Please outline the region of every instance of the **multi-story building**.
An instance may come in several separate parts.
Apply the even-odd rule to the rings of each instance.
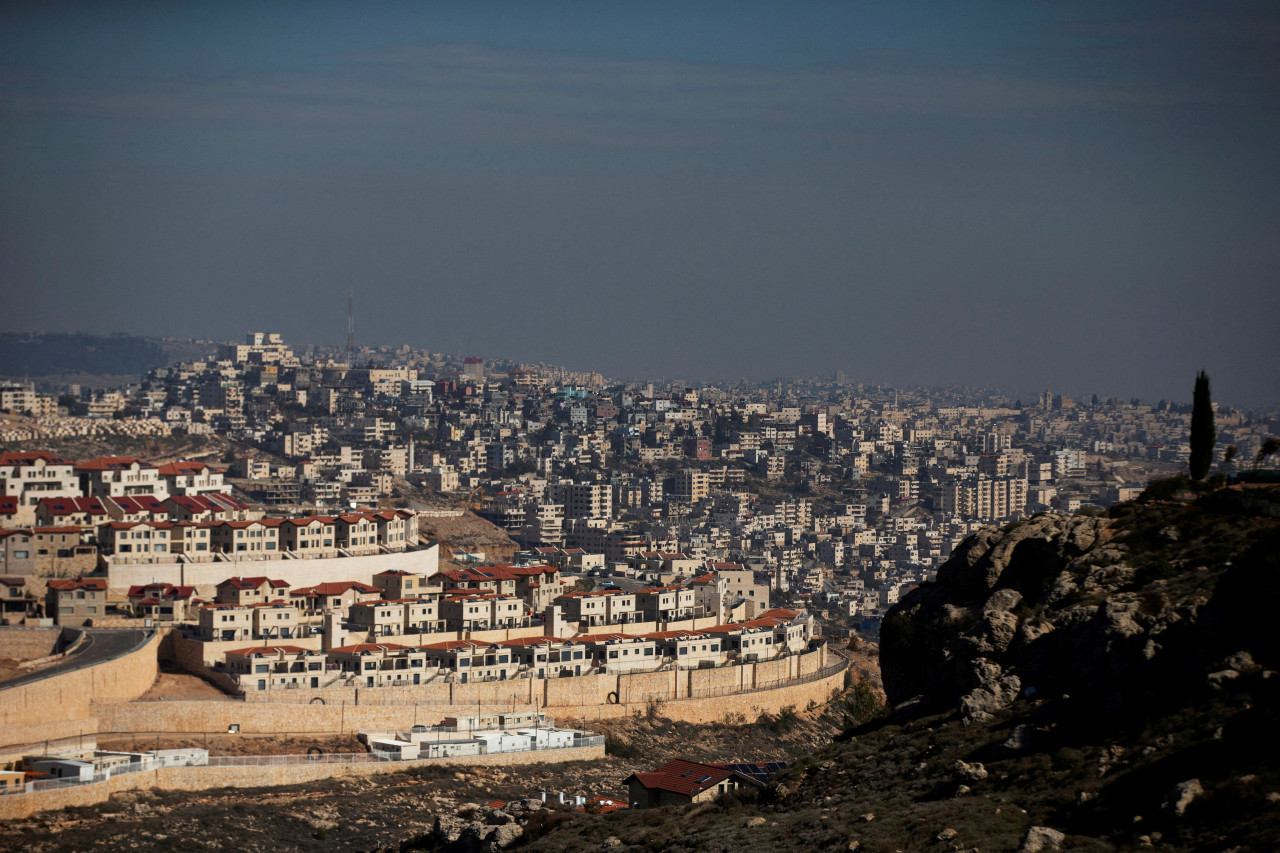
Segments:
[[[80,481],[82,494],[91,497],[107,498],[123,495],[154,495],[161,500],[169,496],[168,482],[161,476],[157,467],[134,457],[124,456],[108,456],[77,463],[74,470]]]
[[[11,522],[17,525],[32,526],[35,522],[35,508],[41,498],[78,497],[82,495],[79,478],[75,473],[73,463],[49,453],[39,452],[0,452],[0,495],[15,496],[20,512]]]
[[[46,613],[55,619],[56,624],[64,626],[81,626],[105,615],[107,600],[107,578],[80,578],[71,579],[51,579],[47,582]]]

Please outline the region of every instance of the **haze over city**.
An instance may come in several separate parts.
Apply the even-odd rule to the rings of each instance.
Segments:
[[[348,290],[355,292],[358,341],[558,363],[617,376],[682,376],[692,380],[844,372],[857,383],[974,385],[1187,400],[1198,368],[1213,376],[1215,398],[1234,405],[1274,404],[1277,394],[1280,149],[1280,20],[1273,6],[1243,3],[880,4],[226,3],[215,5],[8,3],[0,13],[0,261],[4,278],[1,329],[239,338],[246,326],[280,330],[289,340],[343,344]]]

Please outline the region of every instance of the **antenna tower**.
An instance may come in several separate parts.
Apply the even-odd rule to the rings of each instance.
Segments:
[[[354,335],[353,302],[353,293],[350,289],[348,292],[348,327],[346,349],[346,359],[348,367],[354,367],[355,340]]]

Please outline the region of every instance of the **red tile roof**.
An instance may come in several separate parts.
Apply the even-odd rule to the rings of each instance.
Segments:
[[[721,766],[693,762],[677,759],[667,763],[656,771],[643,773],[636,773],[629,777],[638,780],[645,789],[663,790],[691,797],[716,785],[732,776],[741,776]]]
[[[56,465],[73,465],[74,463],[70,461],[46,452],[34,451],[19,451],[13,452],[0,453],[0,466],[23,466],[33,464],[37,461],[42,460],[47,464]]]
[[[80,589],[91,590],[107,590],[107,578],[76,578],[74,579],[50,579],[47,583],[49,589],[64,591]]]
[[[136,464],[141,468],[155,469],[155,466],[142,460],[129,456],[105,456],[75,464],[75,471],[109,471],[129,469]]]

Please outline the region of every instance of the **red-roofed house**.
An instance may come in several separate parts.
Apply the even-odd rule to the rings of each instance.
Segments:
[[[104,504],[114,520],[119,521],[169,521],[169,511],[165,504],[153,495],[137,495],[135,496],[124,496],[103,500]]]
[[[761,783],[746,775],[720,765],[699,763],[678,759],[665,763],[656,771],[633,774],[625,780],[628,786],[630,807],[640,809],[704,802],[747,786],[762,787]]]
[[[244,577],[230,577],[216,586],[216,602],[221,603],[245,605],[261,604],[278,600],[287,600],[290,595],[288,583],[282,580],[273,580],[264,576]]]
[[[15,498],[15,506],[25,508],[10,521],[0,517],[0,524],[18,526],[22,525],[29,526],[35,523],[35,506],[42,497],[78,497],[82,494],[79,480],[71,461],[43,452],[0,452],[0,495]]]
[[[419,647],[426,655],[427,667],[435,667],[437,671],[462,683],[498,680],[514,678],[520,667],[512,658],[512,651],[493,643],[460,640],[434,643]]]
[[[24,524],[29,525],[34,522],[34,506],[26,511],[20,506],[19,497],[11,495],[0,495],[0,527],[17,527]],[[31,519],[25,518],[28,513]]]
[[[108,456],[77,463],[73,469],[79,478],[82,493],[87,496],[98,497],[113,497],[127,495],[153,495],[162,500],[168,496],[168,485],[160,476],[157,467],[135,457],[123,456]]]
[[[105,615],[107,596],[107,578],[87,578],[81,577],[73,579],[51,579],[47,581],[46,614],[54,618],[58,625],[67,626],[79,626]]]
[[[164,504],[169,510],[172,520],[182,522],[207,522],[232,519],[241,520],[251,517],[247,507],[225,494],[194,495],[172,496],[164,500]]]
[[[422,649],[393,643],[360,643],[329,649],[329,659],[339,665],[343,673],[354,680],[355,686],[368,687],[404,686],[421,683],[427,677],[436,673],[436,668],[428,668],[427,662],[428,653]]]
[[[161,621],[180,621],[186,619],[188,609],[195,600],[195,588],[191,586],[177,586],[167,583],[154,583],[150,584],[130,586],[128,597],[135,616],[155,619]]]
[[[225,652],[225,668],[245,692],[257,691],[317,688],[325,677],[327,655],[322,651],[289,645],[268,645]]]
[[[73,498],[42,498],[36,508],[36,521],[39,526],[78,526],[87,533],[92,534],[96,532],[96,528],[113,520],[104,500],[94,497],[77,497]]]
[[[65,576],[69,574],[94,571],[97,563],[97,547],[82,543],[83,534],[80,527],[51,527],[0,528],[0,572],[17,575]]]
[[[309,614],[318,614],[330,611],[344,611],[357,602],[381,600],[381,590],[368,584],[354,581],[342,581],[340,582],[328,582],[313,586],[295,589],[289,595],[293,604]]]
[[[158,470],[158,474],[166,483],[168,495],[194,495],[218,493],[224,489],[224,471],[201,462],[189,461],[178,461],[161,466]]]

